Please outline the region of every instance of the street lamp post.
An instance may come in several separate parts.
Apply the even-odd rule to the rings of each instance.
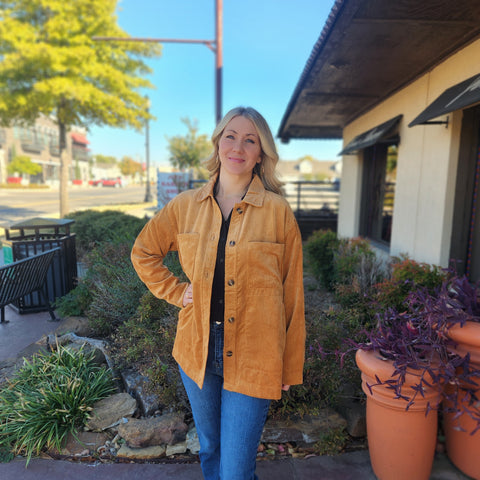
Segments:
[[[158,38],[112,37],[114,36],[95,36],[91,39],[95,41],[140,42],[168,43],[205,44],[215,55],[215,118],[217,123],[222,119],[222,105],[223,49],[223,0],[215,0],[215,40],[195,39],[180,39]]]
[[[145,126],[145,144],[146,152],[145,150],[146,158],[146,186],[145,197],[144,202],[152,202],[151,188],[150,181],[150,165],[149,142],[149,118],[148,118],[150,106],[150,101],[148,96],[146,96],[147,104],[147,116]]]

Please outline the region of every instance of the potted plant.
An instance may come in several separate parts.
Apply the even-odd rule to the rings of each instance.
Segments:
[[[480,451],[480,403],[479,399],[480,389],[480,307],[478,286],[470,284],[466,276],[454,276],[444,283],[435,298],[427,297],[425,305],[425,312],[432,319],[436,319],[446,325],[446,335],[450,340],[449,349],[456,361],[455,371],[450,373],[450,378],[443,391],[444,401],[444,425],[447,453],[452,462],[462,471],[473,478],[480,479],[480,463],[477,456]]]
[[[367,395],[367,430],[372,467],[379,478],[385,479],[394,478],[429,479],[436,444],[437,414],[441,400],[446,419],[445,426],[448,454],[457,467],[469,475],[480,478],[480,473],[475,452],[480,451],[479,436],[474,434],[480,427],[480,412],[476,393],[480,384],[480,347],[475,353],[471,349],[472,337],[476,337],[477,346],[480,346],[480,328],[475,335],[464,329],[474,322],[479,328],[480,312],[476,288],[470,285],[467,279],[450,274],[434,292],[420,287],[409,294],[404,304],[405,310],[401,312],[391,308],[379,316],[376,328],[367,333],[368,341],[357,345],[356,362],[362,372],[362,387]],[[470,449],[459,445],[457,430],[462,434],[463,440],[471,443]],[[466,346],[459,342],[458,331],[468,338],[470,345]],[[474,465],[474,469],[469,465],[465,466],[465,456]]]
[[[423,316],[414,311],[399,312],[390,308],[379,317],[377,326],[373,331],[367,332],[368,342],[357,344],[356,362],[362,373],[362,388],[367,396],[366,414],[368,445],[372,467],[377,477],[383,480],[406,478],[410,480],[427,480],[430,475],[436,446],[438,418],[437,413],[440,402],[443,385],[440,356],[443,352],[441,333]]]

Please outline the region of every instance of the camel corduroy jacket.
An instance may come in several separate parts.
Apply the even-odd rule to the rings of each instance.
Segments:
[[[260,179],[255,175],[244,198],[232,211],[225,255],[224,389],[260,398],[280,399],[282,384],[294,385],[302,383],[305,346],[304,304],[301,237],[298,226],[290,207],[284,198],[265,189]],[[213,196],[213,189],[216,178],[212,178],[204,187],[179,194],[151,219],[136,239],[131,256],[133,264],[139,276],[155,296],[162,298],[180,308],[173,356],[188,376],[202,388],[207,360],[210,325],[210,305],[217,247],[222,219],[221,211]],[[183,307],[183,296],[188,284],[180,281],[162,263],[168,251],[178,251],[181,265],[193,287],[193,303]]]

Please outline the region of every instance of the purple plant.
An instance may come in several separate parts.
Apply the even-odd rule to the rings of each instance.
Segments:
[[[395,392],[396,398],[406,401],[406,410],[415,402],[417,395],[424,396],[424,387],[436,388],[442,394],[444,411],[453,412],[457,415],[466,414],[475,420],[477,425],[473,433],[480,428],[480,410],[477,405],[480,380],[480,371],[477,365],[471,363],[469,353],[462,356],[455,351],[456,343],[448,337],[448,330],[454,325],[464,325],[466,321],[480,322],[480,307],[477,286],[471,284],[465,276],[450,275],[437,290],[432,293],[422,287],[410,293],[405,302],[403,312],[391,308],[377,316],[377,327],[371,331],[365,332],[369,341],[362,343],[351,343],[358,349],[376,351],[385,358],[392,361],[395,371],[390,379],[383,381],[377,377],[375,385],[367,385],[371,393],[374,386],[383,385]],[[409,396],[402,391],[407,373],[417,376],[418,380],[412,388],[414,394]],[[428,405],[427,412],[437,406]],[[467,402],[458,401],[464,395]]]

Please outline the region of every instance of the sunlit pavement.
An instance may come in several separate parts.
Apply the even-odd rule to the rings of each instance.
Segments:
[[[0,464],[0,479],[5,480],[37,480],[42,479],[57,480],[98,480],[102,479],[129,480],[162,480],[166,479],[185,480],[202,480],[200,464],[134,464],[130,463],[108,464],[86,464],[56,460],[34,459],[25,469],[25,459],[16,459],[10,463]],[[267,460],[257,462],[257,474],[260,480],[376,480],[370,465],[368,452],[363,451],[332,456],[311,457],[304,459],[287,458],[282,460]],[[466,480],[468,479],[454,468],[444,454],[436,456],[430,480]]]

